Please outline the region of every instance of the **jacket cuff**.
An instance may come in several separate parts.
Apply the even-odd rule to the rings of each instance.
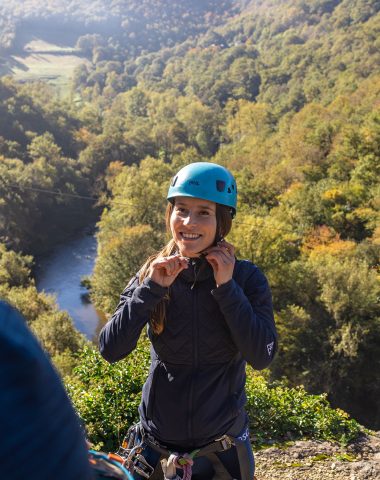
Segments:
[[[147,277],[143,280],[142,285],[147,288],[148,288],[151,293],[155,296],[163,297],[167,292],[168,288],[160,285],[154,281],[149,277]]]
[[[232,279],[227,282],[212,290],[211,289],[211,293],[215,299],[219,302],[223,302],[235,289],[235,283],[234,279]]]
[[[168,290],[166,287],[161,286],[155,282],[149,277],[146,277],[144,280],[135,290],[132,297],[136,305],[140,305],[139,308],[149,311],[155,308],[155,307],[164,297]]]

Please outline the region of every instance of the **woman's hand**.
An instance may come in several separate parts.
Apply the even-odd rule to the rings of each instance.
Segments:
[[[216,246],[208,248],[206,252],[205,251],[207,261],[211,264],[214,272],[214,276],[217,286],[218,287],[232,279],[233,272],[235,263],[235,249],[233,245],[223,240],[218,242]]]
[[[163,287],[169,287],[174,281],[177,277],[179,273],[188,267],[188,260],[184,257],[180,255],[176,254],[171,256],[158,258],[151,263],[148,276],[155,282]]]

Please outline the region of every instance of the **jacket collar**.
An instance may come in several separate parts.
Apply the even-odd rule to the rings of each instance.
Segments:
[[[211,266],[204,256],[201,256],[197,258],[190,258],[188,268],[182,271],[179,275],[180,278],[194,286],[196,283],[201,282],[213,276],[213,270]]]

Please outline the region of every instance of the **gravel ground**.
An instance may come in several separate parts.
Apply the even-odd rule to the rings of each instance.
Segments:
[[[256,480],[331,480],[380,480],[380,431],[370,436],[364,436],[346,448],[329,442],[307,441],[298,441],[288,446],[280,447],[273,447],[259,451],[255,453],[256,467]]]
[[[380,432],[376,432],[374,435],[362,437],[348,447],[344,448],[334,443],[314,441],[298,441],[280,446],[268,448],[255,452],[256,472],[255,480],[380,480]],[[163,476],[161,469],[157,468],[151,480],[162,480]]]

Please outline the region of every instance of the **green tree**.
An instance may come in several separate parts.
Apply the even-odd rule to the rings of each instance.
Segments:
[[[364,423],[377,421],[378,415],[377,399],[379,394],[375,377],[379,364],[379,342],[380,334],[378,305],[379,285],[376,272],[360,259],[355,256],[355,249],[348,256],[345,249],[339,251],[333,242],[328,249],[314,249],[308,259],[290,265],[287,289],[288,305],[278,313],[278,322],[280,334],[280,351],[274,367],[275,376],[286,375],[295,384],[302,382],[311,391],[326,391],[333,403],[347,409]]]
[[[7,250],[4,244],[0,244],[0,284],[6,284],[9,288],[16,287],[26,287],[30,282],[30,277],[33,260],[32,256],[23,256],[12,251]]]
[[[104,312],[112,312],[116,307],[120,295],[131,278],[138,272],[145,260],[149,256],[161,246],[162,236],[158,235],[149,225],[138,225],[133,227],[125,227],[115,232],[113,237],[107,239],[105,243],[101,242],[99,246],[99,252],[92,277],[91,282],[91,296],[97,306]]]

